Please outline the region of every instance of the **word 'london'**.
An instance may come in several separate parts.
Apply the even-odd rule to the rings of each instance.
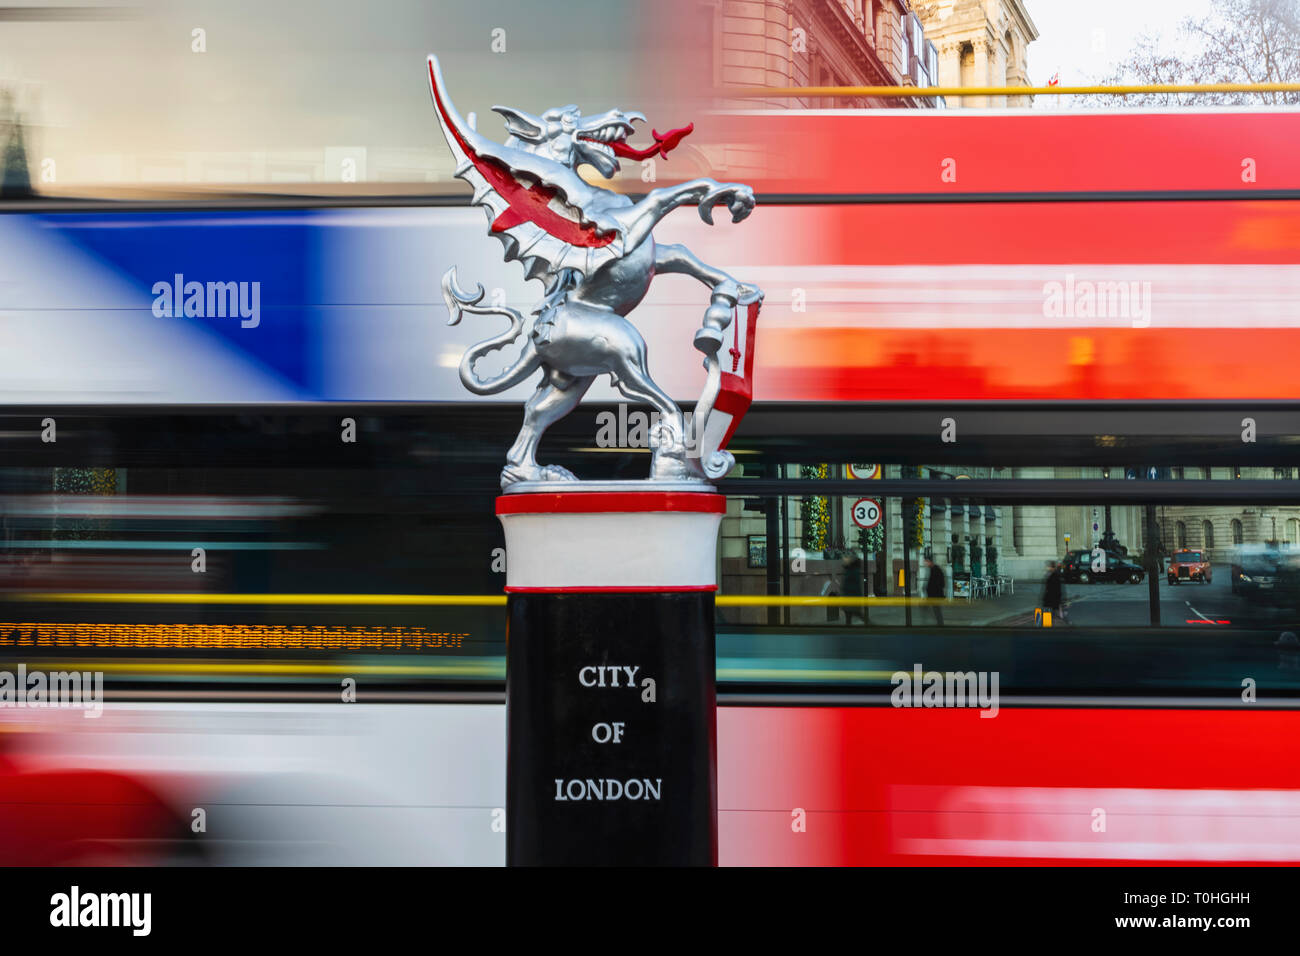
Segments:
[[[566,781],[558,777],[555,781],[556,788],[555,801],[618,800],[622,799],[633,800],[657,801],[661,799],[662,777],[652,780],[645,778],[622,781],[615,779],[571,779]]]

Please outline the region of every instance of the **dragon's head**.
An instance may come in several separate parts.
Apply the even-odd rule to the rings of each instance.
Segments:
[[[590,165],[608,180],[620,170],[619,158],[642,160],[669,154],[693,128],[694,124],[662,134],[652,130],[653,143],[640,149],[627,144],[635,122],[645,120],[642,114],[614,109],[595,116],[584,116],[575,105],[547,110],[539,116],[499,105],[492,108],[504,117],[509,138],[503,146],[478,132],[474,113],[463,119],[448,95],[437,56],[428,56],[430,90],[439,121],[456,162],[455,174],[475,187],[473,202],[491,211],[493,234],[511,236],[514,227],[526,221],[572,247],[599,247],[612,243],[625,227],[593,198],[599,189],[577,175],[578,166]]]
[[[541,156],[573,169],[582,164],[590,164],[608,179],[620,170],[619,156],[631,157],[636,152],[626,145],[626,139],[633,131],[633,122],[646,120],[641,113],[613,109],[595,116],[584,116],[575,105],[549,109],[539,117],[511,107],[494,106],[493,110],[505,117],[506,129],[513,139],[506,144]]]

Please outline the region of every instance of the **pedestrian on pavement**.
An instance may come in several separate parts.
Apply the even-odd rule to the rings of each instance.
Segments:
[[[941,599],[946,598],[946,579],[944,571],[931,557],[927,556],[923,561],[929,572],[926,587],[926,598]],[[936,604],[931,606],[936,625],[943,627],[944,623],[941,605]]]
[[[1062,574],[1060,567],[1056,561],[1050,559],[1046,564],[1048,572],[1044,585],[1044,589],[1042,597],[1042,609],[1052,614],[1054,620],[1064,623],[1063,611],[1064,599]]]
[[[850,551],[845,554],[842,561],[843,567],[841,586],[841,596],[846,597],[864,597],[863,574],[863,561],[855,552]],[[852,606],[843,607],[847,626],[851,626],[854,616],[861,618],[865,627],[866,622],[865,609],[862,605],[856,607]]]

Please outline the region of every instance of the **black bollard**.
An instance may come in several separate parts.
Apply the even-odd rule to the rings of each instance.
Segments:
[[[498,499],[497,512],[506,530],[508,613],[507,682],[507,864],[512,865],[717,865],[716,722],[714,612],[717,531],[726,500],[713,492],[614,491],[507,494]]]

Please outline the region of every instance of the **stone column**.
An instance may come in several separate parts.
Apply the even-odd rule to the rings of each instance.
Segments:
[[[974,87],[986,87],[992,85],[990,81],[990,61],[991,53],[989,41],[985,38],[980,38],[973,41],[974,61]],[[991,97],[967,97],[966,101],[970,106],[985,107],[991,105]]]
[[[961,87],[961,81],[960,44],[952,41],[947,41],[938,45],[939,73],[937,84],[942,87]],[[964,105],[964,100],[957,98],[949,98],[946,105],[950,108],[959,108]]]

